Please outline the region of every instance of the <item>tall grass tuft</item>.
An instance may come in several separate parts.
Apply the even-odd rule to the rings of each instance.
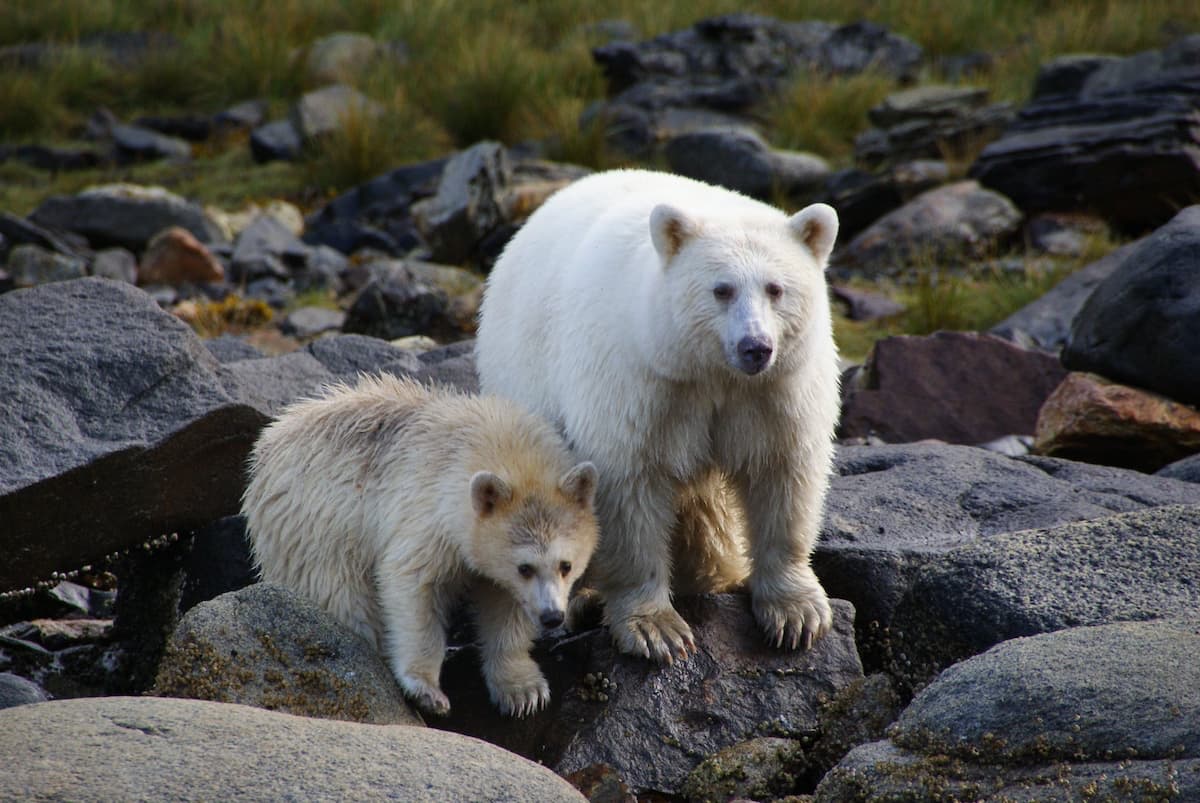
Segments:
[[[814,152],[833,161],[846,161],[852,156],[855,136],[870,126],[866,112],[895,90],[894,81],[875,72],[851,76],[827,78],[811,75],[797,77],[788,89],[768,105],[765,111],[769,138],[777,147]]]

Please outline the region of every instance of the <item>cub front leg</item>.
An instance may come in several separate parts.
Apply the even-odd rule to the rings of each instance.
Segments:
[[[826,634],[832,627],[832,611],[826,593],[811,567],[810,559],[817,535],[828,480],[826,475],[808,476],[790,464],[776,465],[736,477],[746,512],[752,569],[749,582],[754,613],[770,644],[790,649],[809,648],[814,640]]]
[[[440,688],[440,673],[446,650],[446,610],[448,606],[444,589],[404,567],[384,560],[377,574],[383,632],[382,649],[400,686],[408,697],[422,710],[440,716],[450,711],[449,700]]]
[[[625,652],[668,664],[677,659],[685,659],[695,652],[695,641],[689,626],[672,606],[670,594],[671,572],[670,536],[675,516],[675,489],[665,482],[631,480],[617,484],[603,481],[598,498],[598,510],[601,526],[601,543],[588,571],[604,598],[606,623],[618,648]]]
[[[537,712],[550,701],[549,685],[529,652],[539,628],[512,595],[489,581],[480,579],[474,588],[475,613],[485,681],[492,701],[505,715],[522,717]]]

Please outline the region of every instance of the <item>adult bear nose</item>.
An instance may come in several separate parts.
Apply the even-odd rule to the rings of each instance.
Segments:
[[[547,629],[553,629],[559,627],[564,622],[565,616],[563,611],[559,610],[545,610],[540,615],[540,621],[543,627]]]
[[[746,336],[739,341],[737,346],[738,366],[741,371],[749,375],[757,374],[766,368],[772,356],[773,348],[769,340],[760,336]]]

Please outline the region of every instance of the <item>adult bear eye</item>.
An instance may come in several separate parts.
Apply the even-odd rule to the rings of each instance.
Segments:
[[[780,284],[772,282],[766,285],[765,290],[768,297],[773,300],[777,300],[783,296],[783,288]]]
[[[715,286],[712,291],[715,298],[720,301],[727,301],[732,299],[734,295],[734,289],[732,285],[726,283],[722,283]]]
[[[535,573],[534,567],[530,564],[525,563],[518,566],[518,572],[522,578],[528,579],[533,577]]]
[[[562,576],[566,577],[570,573],[572,568],[572,564],[568,561],[564,561],[560,563],[560,571]]]

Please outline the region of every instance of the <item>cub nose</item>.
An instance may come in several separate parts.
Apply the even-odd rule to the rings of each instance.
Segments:
[[[564,622],[565,616],[564,612],[560,610],[545,610],[540,615],[540,621],[543,627],[547,629],[553,629],[559,627]]]
[[[768,364],[773,352],[772,344],[764,337],[748,336],[741,339],[737,344],[738,368],[745,373],[751,375],[761,372]]]

